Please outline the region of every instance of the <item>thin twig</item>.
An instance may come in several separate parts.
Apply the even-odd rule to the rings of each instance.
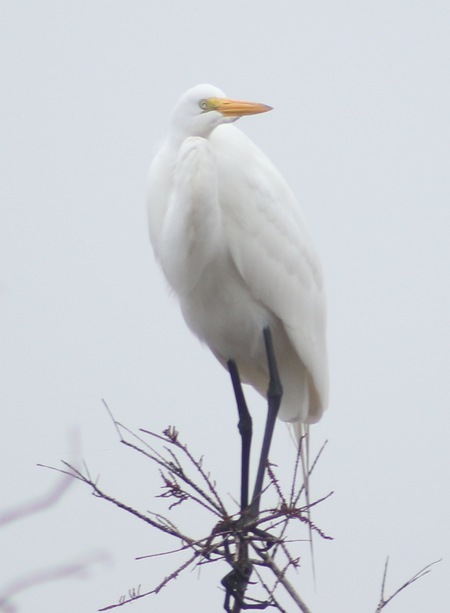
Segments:
[[[128,598],[122,597],[119,602],[99,609],[100,613],[101,612],[109,610],[123,606],[132,602],[143,598],[148,596],[152,594],[156,594],[162,589],[172,580],[177,578],[179,574],[189,567],[195,559],[199,553],[194,553],[193,555],[162,581],[157,587],[147,592],[140,594],[132,595]]]
[[[92,477],[86,464],[81,470],[67,462],[62,462],[62,468],[47,467],[72,477],[90,486],[94,495],[118,507],[155,528],[181,541],[181,546],[169,552],[139,556],[140,559],[190,551],[190,556],[155,588],[142,593],[140,588],[131,590],[116,603],[105,607],[101,611],[113,609],[158,592],[185,570],[223,561],[231,567],[226,594],[227,610],[235,613],[244,609],[257,609],[274,608],[281,613],[285,612],[274,593],[281,584],[303,613],[310,612],[287,578],[288,571],[299,567],[299,559],[291,554],[287,546],[286,530],[289,524],[299,521],[326,538],[322,531],[306,518],[306,507],[294,506],[291,500],[299,500],[291,488],[288,498],[284,493],[276,476],[276,467],[269,467],[270,483],[264,488],[275,487],[279,504],[277,508],[262,510],[259,516],[251,521],[243,521],[241,513],[229,514],[219,495],[215,483],[203,467],[203,458],[196,459],[185,445],[179,441],[178,434],[174,428],[168,428],[160,435],[144,429],[140,431],[163,445],[163,451],[155,449],[145,440],[114,419],[108,406],[104,403],[112,420],[120,441],[131,450],[140,454],[158,467],[163,483],[163,493],[158,496],[167,499],[169,509],[187,500],[199,505],[219,520],[209,533],[201,539],[189,537],[169,517],[149,511],[144,513],[124,503],[103,491],[97,478]],[[253,593],[255,585],[259,585],[268,597],[262,601]],[[250,574],[253,566],[258,566],[255,583],[250,581]],[[264,568],[272,574],[273,586],[263,576]],[[256,560],[249,560],[248,551],[257,552]],[[275,553],[279,554],[280,561],[275,562]],[[267,526],[270,531],[260,529]]]
[[[137,510],[107,494],[95,483],[89,475],[85,475],[67,462],[62,461],[62,465],[66,466],[66,470],[49,466],[42,464],[37,465],[39,466],[68,475],[90,486],[93,490],[93,494],[97,497],[107,501],[135,516],[142,521],[166,533],[181,539],[187,542],[191,542],[190,538],[183,534],[175,527],[168,526],[160,522],[155,521]]]
[[[200,460],[196,460],[192,455],[186,445],[180,443],[176,436],[173,441],[171,437],[170,442],[182,450],[189,460],[196,468],[202,477],[211,493],[217,502],[218,508],[221,513],[225,513],[225,507],[223,502],[221,499],[215,486],[212,482],[208,474],[203,470],[201,457]],[[162,438],[161,436],[142,428],[141,431],[153,437]],[[167,428],[165,432],[170,431]]]
[[[383,575],[380,600],[377,606],[375,613],[380,613],[398,594],[418,580],[426,575],[431,572],[431,567],[440,562],[442,560],[437,560],[427,565],[415,574],[398,588],[392,595],[387,598],[385,596],[385,591],[388,567],[389,557],[387,557],[384,568]]]
[[[97,554],[86,558],[80,562],[73,562],[63,565],[59,565],[55,567],[33,572],[28,575],[15,580],[5,587],[0,595],[0,608],[10,606],[10,601],[20,593],[42,584],[82,575],[86,576],[89,567],[106,559],[104,555]]]
[[[128,430],[125,426],[116,421],[115,425],[127,432],[146,447],[148,451],[121,437],[121,443],[160,465],[160,466],[176,475],[195,491],[205,500],[202,505],[208,507],[208,509],[218,517],[222,517],[225,512],[224,505],[216,493],[215,501],[196,483],[184,472],[178,459],[169,449],[173,461],[168,460],[155,450],[145,441],[142,438]],[[152,435],[156,438],[170,444],[174,445],[179,449],[186,454],[192,464],[206,482],[210,490],[212,485],[201,467],[200,462],[195,460],[186,450],[185,446],[180,444],[175,438],[175,440],[142,430],[144,432]],[[190,493],[188,497],[194,497]]]
[[[73,483],[73,480],[68,477],[63,477],[45,494],[39,498],[28,501],[11,508],[5,510],[0,513],[0,528],[5,525],[25,518],[48,509],[50,507],[57,503],[64,495]]]
[[[279,582],[285,589],[302,612],[303,613],[311,613],[311,611],[304,601],[300,597],[290,582],[287,578],[285,572],[281,571],[276,564],[271,556],[260,551],[256,549],[256,552],[261,558],[266,565],[274,574],[277,578]]]

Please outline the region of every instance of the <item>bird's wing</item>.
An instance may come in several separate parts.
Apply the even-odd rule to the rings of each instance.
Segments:
[[[209,139],[216,155],[219,186],[219,199],[231,254],[239,271],[253,295],[265,305],[283,324],[290,340],[311,376],[321,401],[322,409],[326,406],[328,383],[325,331],[325,301],[321,268],[297,202],[286,182],[274,166],[254,144],[235,126],[225,125],[216,129]]]

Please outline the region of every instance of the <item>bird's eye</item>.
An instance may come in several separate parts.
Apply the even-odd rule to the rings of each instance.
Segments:
[[[202,110],[207,111],[209,109],[207,100],[205,99],[203,99],[199,101],[199,106]]]

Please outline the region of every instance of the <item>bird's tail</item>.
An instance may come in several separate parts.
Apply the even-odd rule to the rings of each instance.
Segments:
[[[308,526],[310,546],[312,569],[314,584],[316,583],[316,576],[313,537],[313,533],[311,519],[310,502],[311,500],[310,495],[309,478],[311,469],[310,460],[310,436],[309,425],[299,422],[293,423],[293,425],[299,447],[300,459],[302,469],[303,483],[306,505],[306,511],[308,522]]]

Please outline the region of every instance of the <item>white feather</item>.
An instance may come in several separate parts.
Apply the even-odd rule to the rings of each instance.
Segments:
[[[155,253],[168,280],[178,297],[185,320],[194,333],[207,344],[222,364],[234,358],[243,379],[265,396],[268,382],[267,360],[263,340],[263,327],[270,326],[284,392],[280,413],[281,419],[299,424],[317,422],[327,405],[328,379],[325,332],[325,300],[321,268],[297,202],[286,182],[265,155],[227,118],[217,111],[203,112],[199,105],[200,100],[223,97],[223,93],[211,86],[198,86],[184,95],[175,109],[169,134],[151,165],[148,194],[150,234]]]

